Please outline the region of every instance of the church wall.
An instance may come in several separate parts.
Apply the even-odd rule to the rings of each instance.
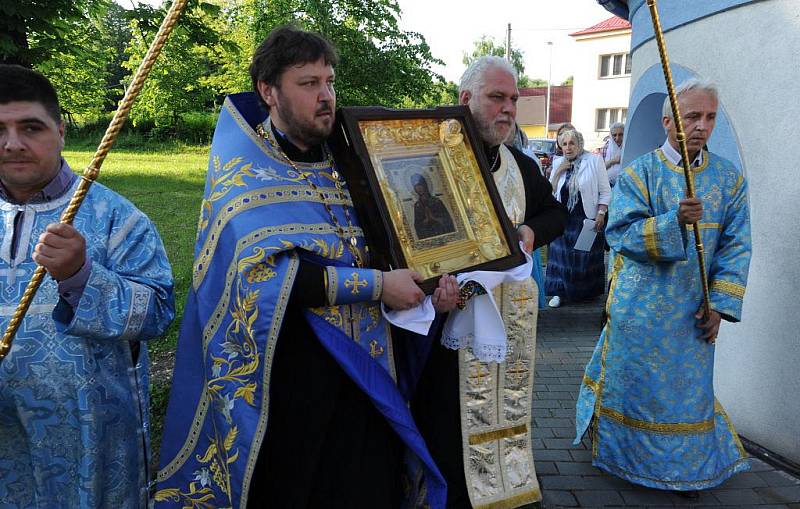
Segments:
[[[677,26],[666,34],[668,52],[676,74],[676,83],[689,75],[713,79],[720,87],[722,116],[709,145],[712,149],[741,164],[748,180],[753,242],[753,253],[741,324],[723,323],[717,347],[715,374],[716,393],[741,435],[793,461],[800,462],[800,256],[800,179],[794,141],[799,116],[800,67],[795,63],[800,49],[800,15],[796,0],[716,1],[690,3],[719,8],[717,13],[679,24],[671,20],[670,3],[659,2],[662,21],[666,26]],[[659,138],[652,122],[642,121],[644,133],[637,137],[630,131],[635,128],[637,112],[653,111],[657,92],[664,93],[663,79],[658,71],[658,54],[646,5],[634,12],[632,90],[624,158],[627,162]]]

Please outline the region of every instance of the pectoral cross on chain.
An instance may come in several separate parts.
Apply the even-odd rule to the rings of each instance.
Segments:
[[[353,272],[351,275],[352,279],[346,279],[344,285],[346,288],[350,288],[352,294],[358,294],[361,288],[368,286],[368,282],[360,279],[357,272]]]
[[[370,343],[370,351],[369,353],[372,358],[376,358],[378,357],[385,351],[383,347],[379,346],[377,340],[372,340]]]

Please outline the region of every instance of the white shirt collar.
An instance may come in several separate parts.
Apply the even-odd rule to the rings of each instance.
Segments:
[[[678,151],[670,144],[668,138],[660,148],[670,163],[681,168],[683,166],[682,157]],[[703,162],[703,150],[701,149],[692,163],[692,167],[699,167]]]

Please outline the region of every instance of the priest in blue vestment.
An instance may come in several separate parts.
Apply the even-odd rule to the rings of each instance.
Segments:
[[[731,422],[720,403],[714,398],[713,377],[715,342],[721,319],[734,323],[740,320],[751,250],[747,187],[742,171],[728,161],[703,149],[714,128],[718,102],[715,85],[692,79],[677,88],[697,198],[685,198],[685,184],[674,120],[666,101],[662,120],[669,137],[662,147],[635,160],[620,175],[613,193],[606,236],[612,251],[610,287],[606,308],[607,320],[593,356],[586,369],[577,404],[577,443],[589,428],[594,466],[637,484],[689,494],[718,485],[733,474],[749,469],[745,452]],[[709,278],[711,317],[705,319],[701,312],[703,297],[691,225],[696,222],[701,232]]]
[[[404,338],[385,321],[379,305],[402,310],[416,305],[425,297],[414,281],[420,276],[408,270],[379,271],[369,267],[369,251],[345,181],[325,145],[333,126],[335,106],[334,75],[335,51],[323,37],[289,27],[275,29],[255,52],[250,70],[255,93],[230,95],[224,103],[214,135],[196,246],[192,282],[181,330],[157,478],[156,507],[311,508],[345,508],[444,507],[445,485],[411,417],[407,402],[414,381],[404,360],[417,358],[414,347],[426,345],[424,337]],[[458,290],[454,277],[443,277],[433,296],[434,306],[443,311],[455,307]]]
[[[17,333],[7,357],[0,366],[0,508],[145,509],[148,505],[149,458],[148,423],[148,361],[144,340],[161,335],[174,317],[172,273],[160,238],[150,220],[125,199],[99,183],[92,185],[71,226],[58,223],[80,180],[61,157],[65,132],[55,90],[43,75],[18,66],[0,65],[0,217],[0,326],[4,331],[38,263],[48,271]]]

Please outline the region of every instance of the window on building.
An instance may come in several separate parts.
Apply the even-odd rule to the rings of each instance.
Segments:
[[[629,53],[618,53],[620,54],[602,55],[600,57],[600,62],[599,77],[602,78],[629,75],[631,71],[631,59]]]
[[[596,110],[596,124],[595,131],[608,131],[611,124],[618,122],[626,123],[627,114],[627,108],[602,108]]]

